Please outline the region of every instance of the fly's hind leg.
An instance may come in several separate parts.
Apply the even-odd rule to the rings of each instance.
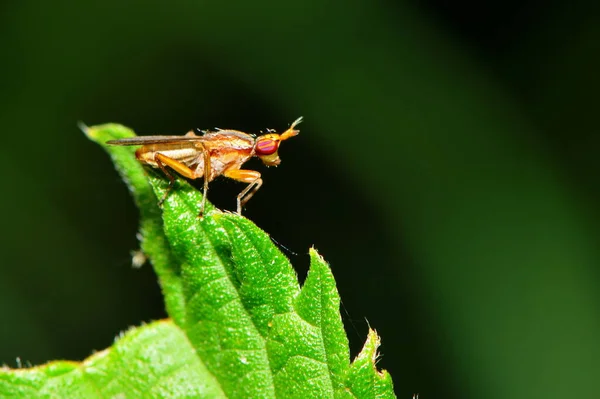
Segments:
[[[169,185],[163,197],[158,204],[161,207],[174,185],[175,177],[168,171],[167,166],[174,170],[179,174],[189,179],[194,179],[198,177],[195,172],[184,164],[174,159],[160,153],[156,153],[154,156],[154,160],[157,165],[168,178],[169,180]]]
[[[224,172],[225,176],[234,180],[246,183],[249,185],[237,196],[237,213],[241,215],[242,206],[246,204],[261,186],[263,182],[261,178],[260,172],[251,170],[231,170]]]
[[[204,168],[203,175],[204,176],[203,181],[203,196],[202,201],[200,206],[199,217],[202,218],[204,214],[205,205],[207,197],[208,187],[211,177],[211,172],[212,174],[211,168],[210,153],[202,146],[203,157],[204,161],[203,164]]]
[[[163,154],[156,153],[154,157],[154,160],[163,173],[166,175],[169,180],[169,184],[167,189],[161,200],[160,199],[158,203],[159,207],[162,207],[162,205],[171,191],[174,185],[175,179],[175,177],[170,173],[161,159],[160,155],[162,155]]]

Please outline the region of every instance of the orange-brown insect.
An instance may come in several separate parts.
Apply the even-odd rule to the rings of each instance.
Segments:
[[[208,188],[208,183],[220,175],[249,184],[237,197],[237,213],[241,214],[242,207],[253,196],[263,183],[260,172],[252,170],[241,169],[241,166],[253,156],[259,157],[266,166],[278,166],[281,161],[278,155],[278,150],[280,142],[297,135],[299,131],[294,128],[302,121],[302,116],[291,124],[290,128],[280,135],[270,130],[266,134],[256,137],[240,131],[225,129],[227,130],[205,131],[200,137],[191,131],[183,136],[144,136],[107,141],[107,144],[124,146],[137,145],[142,145],[136,152],[136,158],[141,162],[161,169],[170,180],[169,188],[159,205],[165,200],[174,183],[175,179],[168,168],[189,179],[203,178],[204,182],[202,202],[200,208],[200,215],[203,215]]]

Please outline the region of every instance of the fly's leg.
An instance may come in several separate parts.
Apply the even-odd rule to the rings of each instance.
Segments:
[[[237,200],[237,213],[241,215],[242,206],[244,206],[258,190],[263,184],[263,180],[259,177],[253,181],[238,195]]]
[[[242,206],[246,204],[261,186],[263,182],[261,178],[260,172],[251,170],[230,170],[223,172],[224,176],[240,182],[248,183],[248,185],[237,197],[237,213],[241,215]]]
[[[208,187],[209,182],[211,178],[211,168],[210,153],[202,145],[203,158],[204,158],[203,191],[203,196],[202,201],[200,206],[199,217],[202,218],[204,214],[205,205],[207,197]]]
[[[154,160],[163,173],[166,175],[169,180],[169,184],[167,189],[161,200],[160,199],[157,206],[162,207],[162,205],[171,191],[174,185],[175,179],[175,178],[168,170],[163,162],[160,158],[161,157],[158,156],[163,154],[156,153],[154,157]]]
[[[170,182],[166,192],[163,197],[158,204],[161,207],[173,187],[175,180],[174,176],[168,171],[167,166],[174,170],[179,174],[189,179],[195,179],[198,177],[195,172],[184,164],[174,159],[159,153],[154,154],[154,160],[158,166],[168,178]]]

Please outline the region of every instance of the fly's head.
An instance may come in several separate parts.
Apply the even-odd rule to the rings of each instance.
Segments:
[[[275,166],[279,165],[281,161],[278,154],[279,146],[281,142],[299,134],[299,130],[294,129],[302,120],[302,116],[292,123],[292,124],[288,130],[281,134],[273,133],[262,135],[256,138],[254,149],[255,153],[266,166]]]

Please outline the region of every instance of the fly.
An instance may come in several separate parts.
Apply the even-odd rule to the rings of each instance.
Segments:
[[[138,145],[142,146],[136,152],[136,158],[142,163],[161,169],[170,181],[168,190],[160,201],[159,206],[163,203],[175,183],[175,178],[169,169],[191,180],[203,178],[203,197],[200,207],[200,217],[204,214],[205,205],[208,189],[208,184],[217,177],[222,175],[231,179],[248,184],[237,197],[237,213],[241,215],[241,209],[263,184],[260,172],[241,168],[244,163],[254,156],[258,157],[266,166],[278,166],[281,161],[278,154],[279,146],[281,142],[300,133],[294,128],[302,121],[301,117],[294,121],[284,133],[278,134],[270,130],[265,134],[257,137],[243,132],[229,129],[203,132],[203,135],[196,135],[192,130],[183,136],[144,136],[107,141],[107,144],[125,146]]]

